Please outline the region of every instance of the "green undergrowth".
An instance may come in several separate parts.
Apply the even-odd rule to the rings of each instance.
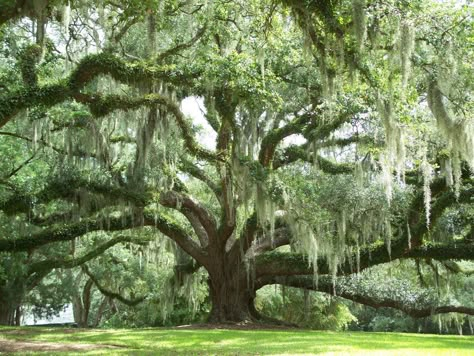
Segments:
[[[337,355],[474,355],[474,336],[456,336],[390,333],[332,332],[301,330],[234,330],[212,329],[134,329],[92,330],[45,328],[16,328],[0,327],[0,349],[2,343],[8,340],[18,342],[25,341],[70,344],[102,344],[115,346],[115,349],[104,349],[86,350],[76,353],[70,351],[56,352],[31,352],[27,354],[78,354],[101,355],[105,354],[138,355],[259,355],[267,354],[278,355],[312,354]]]

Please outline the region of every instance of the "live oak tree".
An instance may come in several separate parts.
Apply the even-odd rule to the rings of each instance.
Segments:
[[[451,312],[474,313],[469,306],[439,305],[410,309],[396,300],[383,300],[342,288],[344,275],[356,274],[373,266],[397,260],[435,261],[462,270],[457,261],[474,259],[473,215],[474,124],[472,120],[472,7],[427,1],[406,2],[400,1],[167,1],[17,1],[0,1],[1,72],[0,101],[0,136],[4,157],[1,185],[2,236],[0,243],[3,261],[18,258],[27,271],[21,271],[22,288],[15,289],[11,276],[1,279],[0,323],[8,323],[26,290],[53,269],[81,266],[115,244],[150,237],[170,239],[177,256],[177,273],[191,275],[200,269],[207,270],[212,323],[262,319],[254,306],[255,292],[264,285],[275,283],[336,294],[363,304],[395,307],[416,316]],[[100,230],[109,238],[77,257],[71,247]],[[190,98],[200,103],[202,113],[185,114]],[[449,212],[459,217],[448,230],[440,223]],[[14,288],[20,296],[6,298]]]

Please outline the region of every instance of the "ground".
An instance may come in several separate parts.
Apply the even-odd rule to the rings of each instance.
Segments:
[[[89,355],[129,355],[155,354],[164,355],[261,355],[265,354],[280,355],[310,355],[314,354],[331,355],[418,355],[422,356],[435,355],[474,355],[474,336],[448,336],[392,333],[328,332],[292,329],[252,330],[221,328],[217,329],[203,328],[175,328],[94,330],[27,327],[20,328],[0,327],[0,352],[26,354],[40,354]]]

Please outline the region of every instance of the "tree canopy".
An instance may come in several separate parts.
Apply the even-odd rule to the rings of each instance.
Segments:
[[[265,319],[255,307],[256,290],[273,283],[336,295],[368,306],[396,308],[416,317],[455,312],[474,315],[473,302],[454,303],[442,297],[407,303],[396,284],[384,291],[369,287],[363,271],[384,264],[408,260],[413,271],[423,280],[423,266],[435,274],[470,275],[474,251],[474,145],[473,96],[474,33],[471,2],[374,0],[299,1],[287,0],[236,1],[110,1],[18,0],[0,2],[0,217],[0,323],[12,323],[20,305],[54,271],[75,270],[84,282],[84,297],[94,284],[103,296],[132,306],[146,299],[147,286],[157,283],[172,289],[187,284],[189,291],[203,278],[208,279],[209,321],[221,322]],[[106,252],[125,245],[145,263],[157,269],[174,264],[174,279],[133,281],[126,273],[136,267],[124,253],[118,258]],[[93,260],[109,257],[110,276]],[[170,294],[160,294],[156,308],[164,308]],[[89,312],[85,297],[81,300],[84,316]]]

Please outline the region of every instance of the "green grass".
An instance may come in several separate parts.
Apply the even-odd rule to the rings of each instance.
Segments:
[[[273,354],[282,355],[306,354],[345,355],[474,355],[474,336],[448,336],[392,333],[328,332],[300,330],[296,331],[270,330],[216,330],[142,329],[93,330],[82,330],[66,334],[63,329],[39,328],[15,328],[1,327],[0,332],[0,340],[32,341],[70,343],[107,344],[124,346],[123,348],[111,350],[94,350],[78,354],[167,355],[253,355]],[[72,355],[71,351],[63,354]]]

